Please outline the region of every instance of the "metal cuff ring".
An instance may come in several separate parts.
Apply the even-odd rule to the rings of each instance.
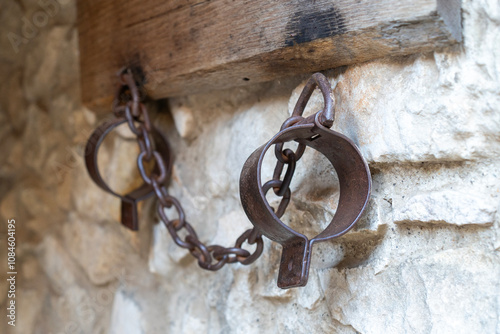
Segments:
[[[139,187],[124,195],[119,194],[114,191],[106,184],[99,171],[97,157],[100,146],[107,135],[118,126],[122,124],[127,123],[127,119],[122,116],[118,116],[107,120],[101,123],[90,136],[85,149],[85,161],[88,172],[94,182],[101,188],[107,192],[121,199],[121,220],[122,224],[132,230],[138,230],[138,215],[137,206],[138,202],[145,199],[154,194],[154,188],[150,185],[144,183]],[[168,157],[168,161],[165,162],[167,167],[167,174],[169,176],[172,162],[171,153],[167,139],[154,127],[152,127],[152,135],[156,150],[160,152],[164,157]],[[157,165],[154,169],[157,170]]]
[[[314,243],[329,240],[343,235],[358,221],[368,202],[371,188],[371,177],[369,169],[358,148],[349,138],[322,125],[319,111],[314,118],[310,117],[279,132],[270,141],[253,152],[244,165],[240,179],[240,194],[243,207],[252,224],[264,235],[270,239],[281,244],[283,248],[277,285],[281,288],[290,288],[306,285],[308,277],[312,247]],[[340,196],[337,210],[329,225],[320,233],[310,240],[304,235],[290,228],[281,221],[267,202],[262,186],[261,177],[262,162],[267,151],[275,144],[287,142],[292,140],[321,152],[332,164],[338,176],[340,187]]]

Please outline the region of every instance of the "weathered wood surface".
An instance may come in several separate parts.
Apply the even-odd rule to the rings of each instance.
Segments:
[[[127,1],[109,0],[78,0],[82,93],[83,103],[95,110],[109,110],[115,85],[114,73],[127,64],[141,67],[145,75],[145,88],[153,99],[208,91],[270,80],[299,73],[312,72],[365,61],[389,55],[403,55],[434,50],[459,42],[461,38],[460,0],[374,0],[370,1],[348,0],[295,0],[291,1],[271,0],[247,0],[243,1],[225,0],[131,0]]]

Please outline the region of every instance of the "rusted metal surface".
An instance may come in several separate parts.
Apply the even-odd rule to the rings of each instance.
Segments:
[[[179,246],[188,250],[198,261],[199,266],[208,270],[218,270],[228,263],[238,262],[245,265],[252,263],[261,255],[263,248],[263,240],[257,229],[247,229],[236,241],[234,247],[224,247],[217,245],[206,245],[200,241],[193,227],[187,222],[183,207],[176,198],[168,194],[167,188],[173,159],[170,153],[168,142],[156,129],[151,123],[147,109],[141,100],[141,93],[131,71],[127,69],[119,73],[119,82],[113,107],[114,118],[100,125],[89,138],[86,149],[86,163],[90,176],[101,188],[122,200],[122,223],[133,230],[138,230],[137,213],[137,202],[154,194],[157,200],[157,211],[161,221],[165,224],[175,243]],[[140,150],[137,161],[139,171],[144,183],[141,187],[126,195],[120,195],[110,189],[100,175],[97,163],[97,155],[99,147],[106,135],[118,126],[127,123],[131,131],[135,134]],[[166,216],[165,209],[174,207],[177,214],[174,218]],[[251,253],[242,247],[245,242],[251,245],[256,244],[255,251]],[[154,161],[155,166],[149,174],[143,163]]]
[[[119,194],[112,190],[106,183],[99,172],[97,155],[101,144],[107,135],[118,126],[127,123],[127,119],[123,116],[119,115],[105,121],[98,126],[91,135],[87,143],[85,153],[85,160],[88,172],[92,179],[100,188],[121,199],[121,216],[122,224],[133,230],[138,230],[138,224],[137,203],[149,197],[154,194],[154,188],[149,184],[145,182],[141,186],[129,193],[124,195]],[[167,164],[170,167],[170,151],[167,140],[155,128],[151,128],[151,134],[158,151],[166,158]],[[168,173],[166,169],[163,173]]]
[[[334,116],[330,85],[324,76],[317,73],[307,83],[296,105],[292,116],[284,122],[280,132],[267,143],[256,150],[245,163],[240,178],[240,194],[243,207],[252,224],[265,236],[281,244],[283,249],[278,278],[278,286],[282,288],[305,286],[307,282],[312,248],[314,243],[336,238],[346,233],[359,219],[368,202],[371,186],[370,171],[359,150],[351,140],[343,135],[329,129],[333,123]],[[310,147],[322,153],[331,163],[337,173],[340,186],[340,196],[337,210],[332,220],[325,230],[310,240],[304,235],[290,228],[280,220],[290,200],[291,194],[289,186],[295,165],[302,155],[306,147]],[[262,163],[266,152],[274,145],[278,161],[272,180],[262,185],[261,178]],[[323,110],[307,118],[302,117],[303,111],[316,85],[321,89],[326,104]],[[266,200],[266,193],[272,187],[275,193],[283,198],[276,212]],[[295,153],[288,149],[283,150],[283,143],[293,141],[300,143]],[[279,179],[285,164],[288,165],[283,181]]]
[[[86,146],[86,163],[90,176],[101,188],[122,200],[122,223],[133,230],[138,230],[137,211],[137,202],[154,194],[157,200],[157,213],[177,245],[188,250],[198,261],[199,266],[208,270],[218,270],[228,263],[238,262],[246,265],[255,261],[263,251],[262,234],[281,244],[283,248],[278,280],[278,287],[285,288],[304,286],[307,282],[312,247],[314,243],[331,239],[346,233],[356,223],[366,206],[370,193],[371,179],[368,167],[355,144],[342,134],[330,130],[334,120],[333,104],[330,85],[325,77],[318,73],[313,75],[300,96],[291,117],[284,122],[279,132],[266,144],[257,149],[247,160],[242,171],[240,181],[240,194],[244,210],[254,226],[243,233],[237,240],[233,248],[216,245],[206,245],[200,241],[192,225],[187,222],[184,210],[180,202],[168,192],[167,188],[173,159],[166,139],[151,123],[146,106],[142,103],[141,94],[130,69],[119,73],[119,82],[113,107],[114,117],[100,125],[91,136]],[[286,210],[291,198],[290,186],[297,164],[307,147],[317,150],[326,156],[336,170],[340,185],[340,197],[337,210],[331,222],[324,231],[311,239],[285,225],[280,219]],[[126,123],[135,135],[140,149],[137,162],[143,185],[125,196],[112,191],[100,175],[97,163],[97,155],[99,147],[106,135],[118,126]],[[323,110],[306,118],[302,117],[303,111],[316,86],[320,88],[325,102]],[[277,163],[271,180],[261,185],[262,162],[266,153],[273,145]],[[268,204],[265,195],[271,189],[282,199],[276,211]],[[285,142],[294,141],[298,143],[296,151],[282,148]],[[253,254],[242,247],[245,242],[256,245]],[[176,212],[175,217],[168,217],[164,210],[173,207]],[[155,166],[149,173],[144,163],[154,161]],[[285,170],[283,181],[281,176]]]

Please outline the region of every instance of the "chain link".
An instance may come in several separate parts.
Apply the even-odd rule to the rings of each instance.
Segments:
[[[303,156],[306,146],[303,144],[299,144],[295,152],[290,149],[283,149],[284,143],[275,143],[275,153],[277,160],[272,179],[264,184],[262,188],[265,195],[272,188],[276,195],[282,198],[277,210],[273,209],[278,218],[282,217],[291,200],[291,193],[290,186],[295,170],[296,162]],[[281,127],[281,131],[291,126],[304,119],[302,116],[292,116],[286,120]],[[287,167],[283,180],[281,180],[281,175],[283,172],[285,164]]]
[[[140,151],[137,160],[138,169],[143,180],[153,187],[158,202],[157,212],[161,220],[165,225],[175,243],[179,246],[188,250],[198,261],[200,267],[208,270],[215,271],[221,269],[225,264],[238,262],[244,265],[252,264],[261,254],[263,250],[263,241],[262,236],[256,228],[246,230],[237,240],[234,247],[227,248],[217,245],[207,246],[200,241],[193,227],[188,223],[182,206],[178,200],[169,194],[165,185],[168,177],[165,159],[161,155],[152,145],[152,127],[146,106],[141,102],[139,89],[129,68],[119,74],[119,83],[115,99],[113,103],[113,111],[115,115],[124,116],[127,120],[130,129],[136,136]],[[278,211],[284,211],[290,200],[290,191],[289,186],[295,167],[296,158],[292,150],[285,150],[283,154],[285,161],[276,167],[275,174],[281,174],[284,164],[288,164],[285,181],[272,180],[266,191],[273,187],[278,194],[283,193],[283,200]],[[175,208],[177,217],[172,219],[167,216],[165,209]],[[155,161],[155,167],[149,174],[144,163]],[[251,245],[256,245],[253,253],[241,247],[245,242]],[[284,200],[287,205],[282,205]]]
[[[284,143],[276,143],[275,146],[275,155],[279,162],[288,164],[289,162],[287,154],[287,149],[283,150]],[[292,116],[285,120],[281,127],[280,131],[281,131],[299,122],[304,119],[302,116]],[[304,153],[307,146],[303,144],[299,144],[295,152],[293,152],[295,156],[296,162],[300,159]]]

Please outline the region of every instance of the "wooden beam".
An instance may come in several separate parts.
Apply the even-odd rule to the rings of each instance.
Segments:
[[[404,55],[435,50],[461,41],[460,0],[296,0],[290,1],[268,0],[148,0],[78,0],[78,21],[81,65],[82,95],[84,104],[95,110],[109,110],[115,85],[115,73],[124,66],[135,66],[141,69],[145,77],[145,88],[150,96],[155,99],[195,93],[272,80],[281,77],[327,69],[391,55]]]

